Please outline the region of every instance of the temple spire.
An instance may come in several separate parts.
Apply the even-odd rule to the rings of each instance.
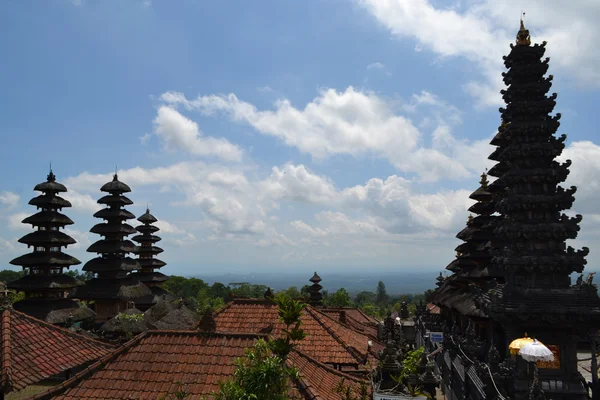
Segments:
[[[525,14],[526,13],[522,13],[520,21],[520,28],[517,34],[516,39],[516,44],[519,46],[530,46],[531,44],[531,40],[529,32],[529,30],[525,28],[523,18]]]
[[[310,297],[308,303],[314,306],[318,306],[322,305],[322,300],[323,296],[320,291],[323,287],[319,284],[322,280],[315,270],[313,277],[309,280],[312,284],[309,289]]]
[[[34,190],[43,193],[31,200],[29,204],[37,207],[39,211],[35,214],[26,218],[22,222],[26,224],[31,224],[35,230],[21,238],[19,242],[33,248],[33,252],[28,253],[12,260],[11,264],[24,267],[25,275],[21,278],[9,283],[9,288],[25,293],[25,299],[14,304],[15,309],[52,323],[64,324],[71,313],[77,322],[93,316],[93,312],[85,307],[79,307],[76,301],[65,299],[65,295],[80,283],[73,277],[63,274],[64,269],[81,263],[78,259],[63,252],[62,248],[77,243],[72,237],[60,230],[74,222],[60,211],[64,208],[71,207],[71,203],[58,195],[67,191],[65,186],[57,182],[50,164],[50,170],[46,181],[35,186]]]
[[[163,249],[154,245],[162,239],[154,234],[160,230],[154,224],[159,220],[150,213],[149,207],[145,213],[137,219],[142,224],[134,228],[140,233],[131,239],[139,244],[133,252],[138,256],[137,261],[141,268],[134,274],[140,281],[150,288],[154,296],[150,298],[145,298],[136,304],[139,309],[143,311],[153,305],[159,297],[168,293],[158,286],[170,278],[157,270],[166,265],[166,263],[154,257],[163,252]]]
[[[87,252],[98,253],[97,257],[87,262],[83,268],[84,271],[93,272],[97,276],[86,282],[85,286],[77,288],[72,297],[94,301],[97,315],[96,322],[103,322],[126,310],[128,302],[132,301],[137,304],[141,298],[152,295],[151,291],[134,276],[127,274],[132,271],[140,268],[138,262],[126,255],[136,251],[136,246],[125,237],[137,231],[125,222],[136,217],[123,207],[134,203],[123,194],[131,191],[128,185],[119,181],[116,172],[113,180],[102,186],[100,190],[108,194],[99,199],[98,203],[107,206],[93,215],[104,221],[97,224],[89,231],[104,237],[88,247]]]

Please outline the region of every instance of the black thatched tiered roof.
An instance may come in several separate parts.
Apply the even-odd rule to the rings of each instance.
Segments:
[[[77,321],[93,317],[93,312],[85,307],[81,307],[73,300],[68,300],[64,298],[66,292],[81,284],[73,277],[63,274],[63,269],[81,263],[78,259],[62,252],[60,248],[77,243],[74,239],[59,229],[74,223],[69,217],[61,213],[62,208],[71,207],[71,203],[60,197],[58,193],[68,192],[66,187],[56,181],[55,175],[50,170],[46,181],[35,186],[34,190],[43,193],[31,200],[28,204],[36,206],[39,211],[35,214],[26,218],[22,222],[26,224],[31,224],[37,230],[22,237],[19,242],[34,248],[32,252],[13,259],[10,263],[14,265],[22,266],[26,273],[23,277],[9,284],[10,288],[25,293],[25,299],[16,303],[14,307],[18,310],[53,323],[65,323],[69,320]]]
[[[462,314],[481,317],[485,315],[475,302],[472,291],[473,285],[481,286],[493,278],[501,278],[491,264],[491,249],[498,244],[493,232],[497,224],[497,216],[492,215],[494,211],[493,196],[489,189],[487,174],[483,173],[481,177],[479,188],[468,197],[477,202],[468,209],[477,216],[470,215],[467,222],[467,226],[455,236],[465,242],[456,247],[456,258],[446,268],[454,273],[449,278],[439,280],[438,287],[430,299],[434,304],[451,309],[455,309]]]
[[[525,314],[508,305],[512,299],[528,299],[520,308],[537,311],[528,312],[527,322],[545,324],[563,314],[561,305],[546,299],[549,292],[566,306],[585,303],[589,306],[568,314],[576,320],[600,321],[600,301],[595,290],[590,290],[584,302],[580,301],[586,290],[575,290],[571,285],[570,273],[583,271],[589,249],[576,250],[566,244],[566,240],[577,238],[581,216],[569,217],[563,211],[570,209],[575,199],[576,186],[565,190],[559,185],[567,179],[571,160],[561,163],[555,161],[565,147],[566,135],[554,136],[559,126],[560,113],[550,116],[555,106],[557,94],[547,95],[551,87],[552,75],[545,76],[549,66],[549,58],[543,59],[546,43],[531,45],[529,33],[522,24],[515,45],[511,45],[511,53],[503,59],[508,71],[502,74],[507,88],[501,92],[507,107],[500,109],[503,122],[491,144],[497,147],[489,158],[498,162],[490,172],[496,176],[494,199],[495,210],[502,216],[493,232],[503,247],[493,253],[493,265],[506,276],[501,295],[486,296],[490,311],[496,318],[509,322],[517,312],[522,320]]]
[[[136,302],[139,298],[151,294],[149,289],[134,276],[127,274],[130,272],[140,268],[137,261],[126,255],[138,249],[133,243],[125,238],[136,230],[124,221],[134,218],[133,214],[122,208],[126,205],[131,205],[132,201],[122,194],[132,191],[129,186],[119,181],[116,173],[112,181],[102,186],[101,191],[109,194],[99,199],[97,203],[106,205],[107,207],[95,213],[94,217],[104,219],[104,222],[96,224],[90,231],[104,237],[88,247],[87,252],[99,253],[99,256],[86,263],[82,270],[89,272],[93,272],[96,276],[74,292],[73,297],[81,299],[99,301],[131,301]]]
[[[453,361],[445,365],[444,385],[453,391],[450,397],[463,398],[462,388],[470,386],[451,377],[463,367],[456,350],[468,356],[463,361],[471,363],[474,358],[485,361],[486,349],[496,349],[508,354],[508,343],[527,332],[554,350],[555,360],[538,370],[541,387],[560,380],[562,387],[550,388],[552,398],[567,400],[583,399],[587,396],[578,372],[576,343],[579,338],[600,327],[600,298],[590,275],[585,283],[582,275],[575,286],[571,284],[570,273],[583,271],[588,249],[576,250],[566,245],[566,241],[577,237],[582,216],[569,217],[563,212],[573,205],[576,188],[563,189],[560,184],[566,180],[571,162],[560,163],[555,161],[565,147],[565,135],[555,137],[561,114],[552,115],[557,94],[547,95],[551,86],[552,76],[545,77],[550,59],[543,59],[546,43],[531,45],[529,33],[522,21],[516,43],[504,60],[508,71],[503,74],[506,90],[501,91],[506,107],[500,109],[502,123],[491,143],[496,148],[488,158],[498,162],[488,173],[497,178],[484,190],[476,191],[478,203],[469,210],[478,214],[458,236],[466,242],[457,249],[460,254],[450,268],[454,274],[440,284],[433,297],[434,302],[441,305],[444,324],[444,359]],[[505,398],[526,399],[530,385],[526,364],[518,358],[506,369],[499,369],[494,378]],[[484,247],[490,254],[484,258],[479,258],[482,243],[488,236],[491,240]],[[481,262],[473,268],[475,261],[472,256],[474,249]],[[488,375],[486,371],[478,380],[485,381]],[[486,222],[475,224],[479,218]]]
[[[323,296],[321,292],[320,292],[323,287],[319,284],[322,280],[315,270],[313,277],[309,280],[312,284],[309,289],[309,293],[310,295],[308,303],[314,306],[322,305],[322,300]]]
[[[167,281],[169,277],[157,271],[155,271],[166,265],[166,263],[153,257],[163,252],[163,249],[153,245],[162,239],[154,234],[160,229],[152,224],[158,221],[147,208],[146,213],[137,219],[143,224],[135,228],[140,234],[133,237],[132,240],[140,244],[134,252],[138,255],[137,261],[141,268],[136,274],[139,277],[140,281],[145,283],[149,286]]]
[[[141,268],[137,272],[133,274],[152,291],[153,295],[141,300],[142,304],[137,304],[144,310],[155,304],[160,296],[167,295],[166,291],[158,286],[170,278],[157,270],[166,265],[166,263],[154,257],[163,252],[163,248],[153,245],[162,239],[154,234],[160,230],[153,224],[158,221],[147,208],[145,213],[136,220],[143,223],[135,228],[139,234],[131,239],[139,244],[134,253],[138,255],[137,261]]]

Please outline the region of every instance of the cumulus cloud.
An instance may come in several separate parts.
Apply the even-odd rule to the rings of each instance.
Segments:
[[[465,82],[465,89],[478,100],[480,105],[496,105],[501,103],[499,91],[503,86],[500,74],[503,68],[501,57],[509,52],[509,43],[513,42],[519,23],[514,3],[489,0],[468,2],[460,7],[449,8],[446,4],[438,6],[429,0],[357,0],[360,5],[397,38],[417,40],[417,50],[428,49],[441,58],[461,57],[476,65],[481,72],[479,79]],[[527,15],[526,24],[535,42],[548,41],[548,54],[553,58],[552,67],[564,71],[580,84],[598,87],[600,80],[600,54],[594,50],[600,31],[597,21],[600,16],[600,3],[583,0],[567,2],[554,2],[550,8],[545,0],[527,1]]]
[[[163,219],[159,219],[158,221],[153,224],[159,228],[161,233],[173,234],[177,235],[178,234],[186,234],[186,231],[171,223]]]
[[[588,141],[582,141],[573,143],[565,149],[559,159],[561,161],[571,160],[572,164],[570,168],[570,173],[564,186],[576,185],[578,189],[575,195],[576,199],[573,209],[587,217],[588,213],[596,213],[598,208],[597,206],[600,195],[600,146]]]
[[[93,199],[91,195],[78,192],[74,190],[70,190],[62,195],[67,200],[71,202],[73,211],[88,214],[92,214],[104,207],[96,202],[98,200]],[[99,190],[98,186],[95,190]]]
[[[92,240],[97,240],[97,237],[93,238],[91,234],[87,232],[83,232],[79,230],[72,228],[66,228],[62,231],[76,240],[75,244],[69,246],[65,251],[68,252],[73,249],[78,250],[82,254],[92,244]]]
[[[366,66],[367,70],[380,70],[385,68],[385,64],[379,62],[375,62],[368,65]]]
[[[12,208],[18,205],[18,204],[20,200],[20,196],[17,194],[12,192],[4,191],[0,191],[0,204],[8,208]]]
[[[341,154],[356,156],[374,155],[386,159],[402,172],[417,174],[423,181],[435,181],[442,178],[461,179],[473,174],[469,162],[462,163],[456,160],[456,154],[449,154],[437,148],[425,147],[424,136],[408,117],[398,114],[391,103],[373,93],[358,91],[349,86],[345,91],[339,92],[333,89],[324,89],[302,109],[295,108],[288,100],[277,100],[274,110],[258,110],[254,105],[238,99],[236,94],[200,96],[190,101],[182,93],[168,92],[161,95],[161,100],[173,107],[180,105],[191,110],[197,110],[206,115],[224,114],[234,121],[247,123],[260,133],[277,138],[289,146],[294,147],[318,160]],[[429,92],[420,92],[406,107],[412,111],[419,107],[435,107],[436,126],[447,128],[448,141],[453,138],[449,130],[450,125],[460,122],[460,112]],[[469,143],[465,141],[457,149],[465,148],[468,152]]]
[[[7,240],[3,238],[0,237],[0,254],[10,254],[14,253],[16,249],[15,246],[16,240]]]
[[[22,220],[29,216],[29,214],[22,212],[18,212],[20,213],[13,214],[8,217],[8,226],[11,230],[20,231],[24,231],[31,230],[31,225],[22,223]]]
[[[222,138],[206,137],[202,135],[197,123],[187,118],[171,107],[166,106],[162,106],[158,109],[156,118],[154,120],[154,132],[162,141],[166,149],[183,151],[200,156],[213,156],[228,161],[241,161],[243,153],[239,147]]]

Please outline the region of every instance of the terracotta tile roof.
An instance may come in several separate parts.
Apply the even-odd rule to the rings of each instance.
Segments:
[[[430,313],[435,314],[439,314],[440,312],[440,307],[432,303],[428,303],[427,305],[427,309]]]
[[[345,386],[349,386],[353,389],[353,393],[357,394],[361,383],[368,384],[367,380],[360,379],[344,373],[335,370],[317,361],[313,358],[299,351],[294,351],[289,355],[288,364],[296,367],[299,372],[299,377],[296,384],[300,393],[308,400],[338,400],[343,398],[336,390],[342,381]]]
[[[331,308],[321,307],[323,308],[316,308],[321,312],[329,315],[353,329],[368,336],[373,340],[377,340],[378,336],[378,326],[379,322],[377,319],[366,314],[357,308]],[[342,318],[342,311],[346,315]],[[341,321],[345,319],[345,323]]]
[[[364,334],[355,331],[343,325],[336,320],[318,311],[309,305],[305,310],[301,318],[307,337],[299,343],[298,350],[324,363],[332,364],[361,365],[368,356],[368,341],[372,339]],[[278,310],[276,305],[270,301],[261,299],[236,299],[215,312],[217,331],[272,334],[276,337],[282,334],[283,325],[278,318]]]
[[[2,311],[0,325],[0,337],[1,341],[0,358],[0,390],[5,393],[18,390],[69,369],[97,360],[113,351],[115,347],[89,338],[34,318],[26,314],[7,308]]]
[[[349,317],[358,322],[362,324],[372,324],[376,325],[380,322],[378,319],[367,314],[358,308],[350,307],[319,307],[318,310],[327,313],[335,313],[339,314],[342,310],[345,312],[347,317]]]
[[[235,369],[234,360],[244,354],[245,349],[252,346],[259,337],[267,337],[263,335],[251,335],[232,333],[209,333],[193,331],[146,331],[64,383],[44,393],[37,395],[33,399],[54,399],[61,400],[82,399],[155,399],[178,390],[181,382],[183,388],[189,395],[188,399],[198,399],[218,389],[218,382],[227,380],[232,376]],[[343,377],[349,385],[358,386],[360,379],[336,371],[300,352],[292,352],[287,362],[299,369],[299,379],[292,383],[291,398],[320,400],[341,399],[340,395],[335,394],[335,389]]]
[[[259,336],[233,333],[203,333],[189,331],[146,331],[61,385],[34,397],[34,399],[126,399],[130,398],[145,399],[155,399],[178,390],[181,382],[183,389],[190,394],[190,398],[198,398],[218,389],[218,382],[227,380],[232,376],[235,369],[234,361],[243,355],[246,348],[252,347]]]

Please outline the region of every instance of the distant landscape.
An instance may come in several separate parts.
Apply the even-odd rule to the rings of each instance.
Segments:
[[[352,295],[361,291],[374,291],[379,280],[384,281],[389,295],[408,294],[418,294],[435,287],[435,278],[440,273],[435,271],[417,272],[402,271],[393,273],[389,272],[368,274],[351,272],[339,273],[330,273],[324,272],[319,274],[322,279],[321,285],[329,292],[333,292],[340,288],[344,288]],[[313,274],[299,273],[289,273],[281,274],[275,272],[271,273],[230,273],[218,275],[193,275],[209,284],[220,282],[224,284],[243,282],[254,284],[261,284],[269,286],[276,290],[282,290],[294,286],[300,288],[306,284],[310,284],[309,280]]]

